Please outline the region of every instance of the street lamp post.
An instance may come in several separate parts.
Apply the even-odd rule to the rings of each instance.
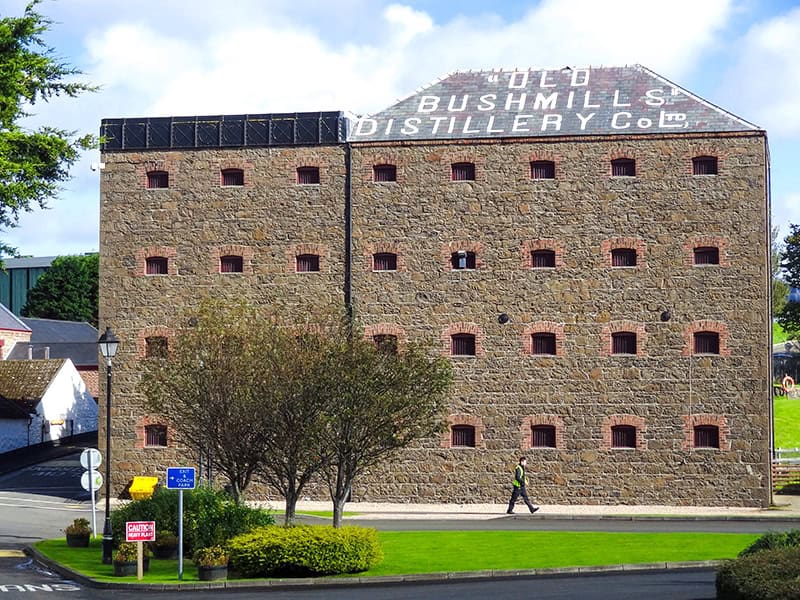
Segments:
[[[112,372],[112,359],[117,351],[119,342],[109,326],[97,341],[102,355],[106,360],[107,373],[106,392],[106,424],[105,431],[106,435],[105,480],[105,517],[102,546],[102,564],[112,564],[113,536],[110,517],[110,486],[111,478],[110,474],[111,456],[111,394]]]

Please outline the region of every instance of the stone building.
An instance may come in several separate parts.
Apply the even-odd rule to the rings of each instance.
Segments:
[[[101,190],[101,324],[112,327],[123,342],[114,364],[113,440],[115,488],[137,475],[159,473],[181,456],[166,423],[144,411],[136,389],[138,360],[152,347],[167,344],[180,314],[204,296],[241,297],[301,316],[325,304],[347,304],[377,340],[435,340],[439,351],[452,357],[456,380],[450,402],[448,433],[405,452],[355,485],[354,500],[495,502],[506,501],[512,466],[520,453],[529,456],[533,495],[542,503],[622,503],[766,506],[769,502],[770,409],[768,144],[765,132],[642,67],[453,73],[370,118],[351,119],[339,112],[177,118],[105,119]]]

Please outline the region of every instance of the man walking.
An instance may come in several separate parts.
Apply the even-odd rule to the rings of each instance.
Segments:
[[[539,510],[539,506],[533,505],[529,500],[526,489],[527,480],[525,472],[525,468],[527,461],[525,456],[519,458],[519,462],[515,468],[514,479],[512,483],[513,487],[512,493],[507,512],[507,514],[513,514],[517,499],[521,496],[532,514]]]

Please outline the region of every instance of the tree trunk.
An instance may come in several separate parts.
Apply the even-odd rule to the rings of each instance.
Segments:
[[[352,481],[348,478],[341,460],[337,467],[337,471],[335,484],[335,488],[330,488],[333,505],[333,528],[339,528],[342,526],[342,519],[345,505],[350,495],[352,485]]]
[[[337,497],[333,498],[333,528],[340,528],[342,525],[342,520],[344,509],[347,499],[349,492],[345,493],[343,497]]]
[[[285,503],[284,526],[289,526],[294,522],[296,510],[296,505],[298,498],[297,490],[291,489],[286,491]]]

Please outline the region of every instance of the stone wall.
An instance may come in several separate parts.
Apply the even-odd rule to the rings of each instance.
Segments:
[[[541,503],[620,503],[766,506],[769,500],[769,380],[767,226],[764,137],[760,135],[701,137],[650,136],[457,144],[353,145],[353,301],[356,315],[371,331],[429,343],[446,353],[450,332],[474,332],[479,347],[475,357],[453,357],[456,381],[449,408],[451,424],[471,424],[478,433],[475,448],[452,448],[448,436],[425,441],[355,483],[354,500],[505,502],[513,465],[521,451],[528,455],[532,494]],[[196,459],[182,456],[179,448],[136,448],[136,425],[144,416],[136,386],[142,331],[166,330],[203,296],[239,297],[273,306],[301,321],[317,307],[341,303],[344,280],[344,220],[345,159],[342,147],[105,153],[101,189],[101,325],[111,325],[123,342],[114,366],[114,487],[120,488],[135,475],[163,473],[165,467]],[[166,249],[175,270],[164,276],[145,276],[140,263],[148,248]],[[718,331],[720,356],[693,356],[690,345],[693,331]],[[692,449],[691,424],[719,425],[720,449]],[[224,247],[236,247],[248,264],[241,275],[212,272]],[[611,333],[633,329],[639,340],[636,356],[609,355]],[[530,425],[552,423],[558,429],[556,448],[530,448]],[[537,330],[556,333],[556,356],[531,356],[529,335]],[[320,273],[293,273],[292,257],[311,248],[323,254]],[[636,448],[610,448],[611,425],[634,424],[638,433]],[[638,249],[637,267],[611,268],[609,249],[621,245]],[[718,176],[692,176],[691,158],[702,154],[720,157]],[[531,248],[557,249],[555,269],[531,269],[527,262]],[[690,251],[698,245],[718,245],[720,265],[693,266]],[[448,256],[457,248],[477,253],[476,270],[452,271]],[[245,169],[245,186],[233,189],[219,187],[219,170],[230,167]],[[611,178],[610,159],[636,158],[636,178]],[[372,272],[373,252],[397,252],[398,271]],[[169,189],[145,190],[146,170],[159,168],[170,171]],[[297,166],[321,166],[321,185],[296,185]],[[554,160],[555,180],[531,180],[532,160]],[[450,181],[450,164],[474,162],[476,181]],[[397,164],[397,182],[372,183],[374,164]]]

